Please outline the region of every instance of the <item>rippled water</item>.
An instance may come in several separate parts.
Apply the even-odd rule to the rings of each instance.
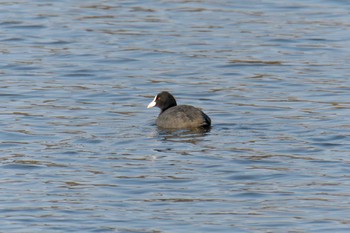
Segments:
[[[1,157],[0,202],[1,232],[297,232],[348,232],[350,228],[350,165],[349,78],[350,42],[349,3],[345,1],[314,0],[310,1],[174,1],[33,1],[1,1],[0,28],[1,120],[0,145]],[[212,118],[213,126],[209,132],[183,131],[165,131],[157,128],[154,123],[159,111],[145,107],[160,90],[172,91],[179,103],[191,104],[200,107]]]

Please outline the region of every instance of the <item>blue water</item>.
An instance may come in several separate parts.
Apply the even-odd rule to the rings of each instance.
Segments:
[[[350,32],[349,17],[350,4],[345,1],[166,1],[77,1],[1,1],[0,28],[0,96],[1,100],[0,163],[2,173],[0,181],[0,232],[273,232],[350,232],[350,198],[349,89]],[[179,104],[189,104],[202,108],[213,120],[211,131],[167,131],[157,128],[154,122],[159,112],[145,107],[161,90],[171,91]]]

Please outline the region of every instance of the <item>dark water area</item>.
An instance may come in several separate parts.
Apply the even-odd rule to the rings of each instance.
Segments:
[[[0,99],[0,163],[2,174],[0,181],[0,232],[269,232],[350,232],[350,146],[349,142],[350,70],[348,63],[350,59],[350,4],[346,1],[167,1],[148,2],[142,1],[23,1],[1,1],[0,28]],[[159,110],[145,108],[155,95],[164,89],[174,94],[179,104],[189,104],[199,107],[212,118],[213,125],[209,130],[201,131],[180,130],[174,131],[158,129],[154,123]]]

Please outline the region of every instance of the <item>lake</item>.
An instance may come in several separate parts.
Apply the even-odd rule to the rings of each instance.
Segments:
[[[307,1],[230,1],[226,0],[212,1],[141,1],[135,0],[105,1],[38,1],[17,0],[0,2],[0,48],[1,100],[0,163],[2,174],[0,181],[0,232],[141,232],[145,233],[210,232],[349,232],[350,228],[350,110],[350,67],[350,3],[346,1],[313,0]],[[171,92],[180,104],[190,104],[200,108],[211,117],[213,125],[209,131],[163,130],[154,125],[160,110],[145,108],[157,93],[164,90]]]

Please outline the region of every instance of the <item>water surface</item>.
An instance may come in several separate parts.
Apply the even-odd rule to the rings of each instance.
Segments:
[[[350,228],[349,165],[349,89],[349,3],[342,1],[226,1],[162,1],[151,3],[140,1],[5,1],[1,2],[0,29],[1,118],[0,144],[2,176],[0,180],[1,232],[273,232],[348,232]],[[213,127],[207,132],[185,131],[163,131],[154,125],[159,110],[145,108],[154,96],[163,89],[172,92],[180,104],[191,104],[202,108],[212,119]]]

